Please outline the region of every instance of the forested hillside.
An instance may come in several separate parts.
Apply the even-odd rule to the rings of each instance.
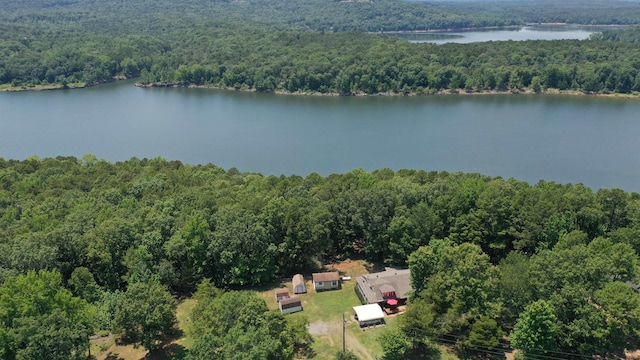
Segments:
[[[517,19],[522,22],[533,23],[567,23],[591,25],[628,24],[638,24],[638,11],[640,11],[640,3],[636,1],[578,0],[567,1],[547,0],[527,1],[491,0],[469,1],[444,1],[433,2],[449,9],[458,9],[478,14],[488,14],[508,19]]]
[[[514,334],[513,344],[522,349],[544,349],[586,354],[619,350],[623,344],[634,339],[640,322],[639,296],[622,282],[636,278],[640,245],[640,195],[616,189],[600,189],[595,192],[583,186],[540,182],[535,185],[474,174],[381,169],[370,173],[358,169],[342,175],[268,176],[223,169],[214,165],[193,166],[157,158],[110,163],[88,155],[82,158],[0,160],[0,284],[1,317],[0,348],[6,355],[32,351],[41,339],[54,339],[49,327],[34,325],[41,322],[67,321],[70,352],[86,347],[86,334],[102,329],[122,332],[127,338],[153,348],[155,342],[174,322],[168,315],[175,307],[164,289],[169,288],[173,294],[191,294],[205,278],[218,288],[229,289],[268,282],[278,277],[317,270],[321,264],[348,257],[412,268],[416,295],[402,328],[414,351],[421,351],[426,343],[446,334],[470,341],[476,326],[485,326],[487,316],[495,321],[492,332],[517,332],[534,303],[555,315],[553,344],[529,344]],[[140,332],[141,315],[136,311],[153,298],[159,317]],[[53,300],[50,305],[23,312],[34,293]],[[92,316],[82,315],[84,309],[95,309]],[[471,342],[470,349],[489,345]],[[296,339],[280,339],[290,347]]]
[[[462,45],[413,44],[381,35],[366,34],[360,31],[419,30],[520,24],[531,21],[570,21],[594,23],[591,19],[607,11],[611,23],[629,23],[628,16],[640,19],[640,4],[621,1],[606,6],[598,2],[590,6],[583,2],[554,4],[551,9],[562,8],[581,19],[538,18],[531,15],[545,9],[545,4],[510,2],[488,3],[465,2],[445,5],[388,0],[372,2],[299,1],[284,4],[275,0],[258,0],[250,2],[203,2],[198,0],[176,3],[154,2],[91,2],[79,0],[65,2],[2,2],[0,8],[0,88],[25,89],[35,86],[84,86],[111,80],[115,77],[140,77],[143,84],[197,85],[263,91],[352,94],[390,93],[395,94],[425,94],[443,91],[521,91],[570,90],[594,93],[629,93],[640,91],[638,44],[630,42],[610,42],[611,36],[596,38],[592,41],[502,42]]]

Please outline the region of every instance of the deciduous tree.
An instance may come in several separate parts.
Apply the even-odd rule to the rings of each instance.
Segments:
[[[126,292],[118,299],[114,322],[116,328],[130,341],[143,346],[150,351],[155,350],[158,346],[158,341],[162,340],[173,328],[176,322],[175,313],[177,305],[175,300],[164,286],[155,281],[136,282],[129,285]]]

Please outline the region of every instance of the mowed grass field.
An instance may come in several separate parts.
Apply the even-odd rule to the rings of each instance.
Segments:
[[[346,321],[346,334],[345,338],[346,348],[354,353],[359,359],[373,360],[382,357],[383,353],[377,339],[380,334],[388,328],[394,327],[396,323],[396,317],[387,317],[385,326],[369,328],[365,330],[361,329],[353,317],[354,313],[352,308],[361,304],[355,292],[355,277],[369,272],[361,261],[348,261],[335,265],[331,270],[338,270],[342,276],[351,276],[353,280],[341,282],[341,289],[318,292],[314,292],[311,279],[306,279],[307,293],[298,295],[301,299],[303,307],[303,312],[286,315],[290,316],[305,316],[309,322],[309,330],[314,339],[312,349],[317,359],[332,359],[337,351],[341,351],[343,346],[342,329],[342,319],[344,314]],[[265,291],[260,292],[260,296],[266,301],[270,309],[278,309],[275,297],[275,290],[280,287],[286,287],[293,297],[292,283],[288,281]]]

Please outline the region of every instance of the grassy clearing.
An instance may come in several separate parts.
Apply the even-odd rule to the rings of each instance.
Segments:
[[[114,345],[116,338],[110,333],[108,336],[96,338],[92,338],[90,342],[90,354],[94,355],[98,355],[102,354]]]
[[[191,332],[191,326],[192,322],[190,316],[193,309],[197,303],[195,299],[186,299],[179,304],[177,310],[176,315],[178,323],[178,328],[182,331],[181,337],[174,341],[177,344],[182,346],[187,349],[190,349],[193,345],[193,338],[190,336]]]
[[[310,332],[314,339],[312,349],[317,359],[331,359],[338,351],[342,350],[342,319],[343,313],[347,321],[346,326],[346,347],[362,359],[374,359],[382,355],[382,351],[376,339],[385,327],[379,327],[365,330],[361,330],[358,324],[353,318],[353,307],[361,304],[355,292],[356,279],[342,282],[341,289],[315,293],[310,279],[306,282],[308,293],[298,295],[301,299],[303,306],[303,312],[286,316],[303,316],[307,318],[310,324]],[[357,261],[348,261],[334,266],[332,270],[340,271],[341,275],[355,277],[369,272],[364,263]],[[270,309],[278,309],[274,294],[276,288],[285,287],[293,294],[291,282],[285,282],[259,292],[260,296],[267,302]],[[393,326],[395,319],[391,318],[387,323],[386,327]]]
[[[367,360],[381,359],[383,352],[378,340],[381,334],[398,326],[399,315],[385,318],[386,326],[361,329],[353,317],[352,307],[361,305],[355,291],[356,283],[354,279],[350,281],[342,281],[342,289],[316,293],[313,289],[311,281],[306,282],[308,293],[297,295],[301,298],[304,310],[300,313],[292,314],[286,316],[304,316],[309,320],[310,326],[309,330],[314,339],[312,347],[316,359],[332,359],[337,351],[342,350],[342,314],[346,316],[346,347],[360,359]],[[374,268],[363,262],[357,261],[348,261],[336,265],[329,269],[340,271],[341,275],[354,277],[360,275],[383,270],[379,268]],[[268,289],[260,289],[259,294],[267,303],[270,309],[278,309],[274,294],[277,288],[286,287],[293,294],[291,281],[275,285]],[[441,360],[458,360],[457,356],[444,346],[439,346]]]
[[[119,345],[115,343],[105,351],[96,357],[97,360],[137,360],[144,359],[147,353],[145,349],[141,347],[136,348],[132,345]]]

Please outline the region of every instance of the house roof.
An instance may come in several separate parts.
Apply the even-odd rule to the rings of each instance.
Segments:
[[[286,289],[277,289],[275,292],[276,296],[284,295],[288,295],[289,293],[288,289],[284,288]]]
[[[379,286],[379,290],[382,294],[383,293],[395,292],[395,288],[391,285],[386,283]]]
[[[359,321],[361,322],[375,320],[384,318],[384,314],[381,307],[377,304],[368,304],[366,305],[356,306],[352,308],[355,311]]]
[[[285,305],[296,303],[300,303],[301,301],[299,297],[292,297],[290,298],[281,300],[281,302],[284,306]]]
[[[359,286],[369,303],[380,302],[384,300],[382,293],[391,291],[390,290],[395,291],[396,298],[407,298],[409,293],[412,289],[410,281],[410,269],[399,269],[387,268],[384,272],[374,273],[357,277],[356,280]]]
[[[337,281],[338,281],[340,277],[338,272],[334,272],[314,273],[312,275],[313,277],[313,281],[316,282]]]

